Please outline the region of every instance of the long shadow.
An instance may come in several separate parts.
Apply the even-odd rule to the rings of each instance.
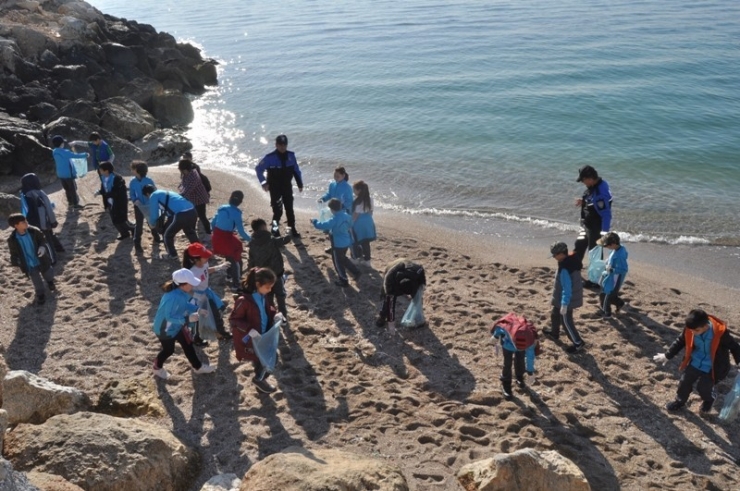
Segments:
[[[137,295],[136,285],[137,285],[136,273],[131,255],[133,244],[131,239],[126,239],[118,242],[114,253],[108,257],[106,266],[104,270],[107,277],[106,283],[111,290],[110,295],[109,308],[112,315],[120,314],[125,310],[126,304],[126,300]],[[116,285],[115,291],[111,286]]]
[[[55,294],[47,294],[47,299],[45,305],[36,305],[33,301],[33,295],[30,299],[30,303],[20,309],[14,338],[7,347],[5,355],[10,370],[24,370],[38,375],[46,359],[46,347],[50,339],[58,300]],[[33,287],[28,285],[32,292]]]

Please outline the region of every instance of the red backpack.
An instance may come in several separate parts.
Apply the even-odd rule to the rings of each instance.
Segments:
[[[535,344],[535,354],[538,355],[541,353],[537,330],[532,323],[523,316],[519,316],[514,313],[510,313],[495,321],[491,329],[492,334],[496,327],[500,327],[508,333],[513,343],[517,349],[523,351]]]

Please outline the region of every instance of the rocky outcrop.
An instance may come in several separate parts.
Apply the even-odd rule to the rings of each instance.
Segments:
[[[0,409],[0,451],[2,450],[3,446],[5,433],[7,429],[9,423],[8,418],[8,413],[4,409]]]
[[[347,491],[362,491],[369,489],[380,491],[408,491],[408,485],[400,470],[381,460],[357,455],[344,451],[325,449],[309,450],[298,447],[290,447],[282,452],[270,456],[252,466],[243,479],[240,491],[272,491],[278,489],[282,491],[320,491],[330,489],[341,489]]]
[[[220,474],[213,477],[206,482],[200,490],[201,491],[238,491],[241,483],[241,480],[234,474]]]
[[[156,130],[135,143],[142,152],[141,158],[152,164],[163,164],[179,160],[183,153],[192,149],[192,145],[190,141],[179,133],[171,129],[164,129],[160,130]]]
[[[114,97],[101,102],[101,110],[100,125],[105,129],[119,137],[131,141],[133,141],[141,138],[155,129],[156,121],[152,115],[132,100],[122,97]]]
[[[41,425],[20,424],[7,434],[4,454],[13,464],[16,470],[25,471],[31,470],[58,475],[88,491],[177,491],[189,489],[200,468],[198,454],[175,437],[170,431],[154,425],[132,419],[117,418],[101,414],[83,412],[70,415],[60,415],[51,418]]]
[[[458,481],[466,491],[590,491],[590,487],[582,471],[571,461],[554,451],[537,452],[531,449],[523,449],[509,454],[498,454],[492,458],[465,465],[458,471],[457,476]]]
[[[96,407],[96,411],[119,417],[132,417],[148,415],[157,417],[165,415],[165,411],[160,400],[153,381],[150,377],[146,379],[132,379],[111,381],[103,389]]]
[[[0,490],[7,491],[40,491],[38,488],[30,483],[25,475],[14,470],[10,462],[0,457]]]
[[[94,124],[74,118],[63,117],[47,124],[47,131],[49,136],[51,136],[59,134],[69,141],[80,140],[86,140],[92,131],[96,131],[100,134],[102,138],[108,142],[114,151],[115,157],[114,163],[116,167],[126,165],[135,159],[142,159],[143,153],[136,145],[126,140],[120,138],[114,134]],[[88,150],[83,148],[78,148],[78,152],[84,152]],[[51,154],[51,147],[46,150]],[[50,166],[48,159],[46,165]]]
[[[40,472],[31,471],[26,474],[29,483],[37,487],[42,491],[85,491],[81,487],[71,483],[62,477],[57,475]]]
[[[172,90],[167,90],[164,93],[152,96],[152,112],[158,120],[160,120],[164,126],[176,126],[178,125],[185,126],[191,123],[194,117],[194,112],[190,100],[184,95]]]
[[[56,415],[75,412],[88,409],[91,405],[88,396],[77,389],[61,386],[26,371],[11,371],[3,378],[3,409],[7,411],[9,424],[28,423],[39,424]]]

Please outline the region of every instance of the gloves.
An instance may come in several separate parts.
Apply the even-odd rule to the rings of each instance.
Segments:
[[[46,252],[46,251],[45,247],[41,246],[40,246],[37,251],[37,254],[39,258],[44,256]]]
[[[568,309],[568,305],[566,304],[561,304],[560,310],[560,314],[563,316],[567,315]]]
[[[193,313],[188,316],[188,321],[191,322],[198,322],[199,318],[199,314],[197,313]]]
[[[665,364],[668,360],[665,354],[663,353],[659,353],[654,356],[653,357],[653,361],[662,365],[666,365]]]
[[[282,313],[277,313],[274,317],[274,323],[281,322],[279,323],[284,323],[286,319]]]

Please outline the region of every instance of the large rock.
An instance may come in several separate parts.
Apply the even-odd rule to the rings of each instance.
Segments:
[[[120,95],[129,98],[146,110],[151,111],[153,107],[153,97],[162,94],[164,90],[162,84],[154,79],[141,77],[133,80],[124,86],[120,91]]]
[[[14,148],[13,152],[10,157],[10,174],[14,175],[19,177],[29,172],[33,172],[39,175],[43,183],[53,182],[49,177],[56,176],[54,163],[51,154],[52,150],[44,145],[33,136],[22,134],[16,134],[12,141]],[[0,167],[4,167],[7,159],[3,158],[0,162]]]
[[[43,491],[85,491],[81,487],[71,483],[63,477],[57,475],[34,471],[32,471],[25,474],[29,482]]]
[[[53,52],[57,52],[57,43],[46,33],[39,28],[21,25],[9,25],[5,26],[0,24],[0,37],[14,39],[24,58],[36,60],[47,49]]]
[[[4,408],[7,412],[10,424],[27,423],[39,424],[58,414],[71,413],[90,408],[90,401],[87,395],[78,389],[58,385],[26,371],[10,371],[3,379]]]
[[[465,465],[457,472],[457,478],[459,482],[466,491],[590,491],[590,486],[581,470],[571,461],[554,451],[537,452],[531,449],[523,449],[509,454],[498,454],[492,458]]]
[[[138,140],[155,129],[156,121],[152,115],[130,99],[123,97],[114,97],[101,102],[101,126],[121,138],[131,141]]]
[[[71,102],[65,105],[54,114],[51,119],[55,120],[62,117],[67,117],[89,122],[98,126],[100,120],[97,109],[93,103],[88,100],[80,99]]]
[[[6,217],[13,213],[19,213],[21,209],[21,205],[20,198],[14,195],[4,193],[0,193],[0,216]],[[2,390],[0,390],[0,408],[2,405]],[[18,182],[18,186],[20,187],[20,182]],[[0,374],[2,374],[2,370],[0,370]]]
[[[162,125],[166,127],[179,126],[186,126],[192,122],[194,118],[194,113],[190,99],[186,96],[180,93],[173,91],[165,91],[164,93],[152,96],[152,113],[156,119],[160,121]]]
[[[345,451],[330,449],[309,450],[299,447],[289,447],[280,453],[271,455],[252,466],[243,479],[240,491],[321,491],[328,490],[361,491],[372,489],[378,491],[408,491],[408,486],[404,477],[399,469],[381,460],[357,455]]]
[[[213,477],[206,482],[200,490],[201,491],[238,491],[241,483],[241,480],[234,474],[220,474]]]
[[[71,80],[64,80],[57,86],[57,93],[60,99],[65,100],[71,100],[84,99],[90,101],[95,100],[95,92],[92,86],[84,80]]]
[[[19,425],[6,435],[5,454],[18,471],[32,470],[59,475],[88,491],[183,491],[190,488],[194,479],[200,472],[200,463],[196,452],[184,444],[168,430],[142,421],[119,418],[97,413],[78,413],[70,415],[61,415],[51,418],[41,425]]]
[[[169,164],[178,160],[186,152],[192,149],[192,143],[183,135],[171,129],[163,129],[154,131],[135,143],[142,150],[142,159],[147,161],[151,165]]]
[[[7,429],[9,423],[8,418],[8,413],[4,409],[0,409],[0,453],[2,449],[4,442],[5,433]]]
[[[115,380],[108,383],[103,389],[96,407],[96,411],[119,417],[132,417],[148,415],[157,417],[164,416],[165,410],[159,398],[153,379],[150,377],[145,379],[137,379]]]
[[[78,140],[86,140],[91,132],[95,131],[99,133],[103,139],[109,143],[115,155],[114,165],[127,165],[133,160],[142,159],[142,153],[140,149],[128,141],[120,138],[114,134],[99,127],[91,123],[73,118],[63,117],[46,124],[45,131],[49,138],[53,135],[59,134],[69,141]]]
[[[25,475],[14,470],[10,462],[0,457],[0,490],[5,491],[41,491],[37,487],[29,483],[29,482]]]
[[[5,361],[5,350],[4,345],[0,342],[0,380],[4,379],[8,371],[7,365]],[[0,383],[0,408],[3,404],[3,396],[2,383]],[[0,449],[1,451],[1,446]]]

